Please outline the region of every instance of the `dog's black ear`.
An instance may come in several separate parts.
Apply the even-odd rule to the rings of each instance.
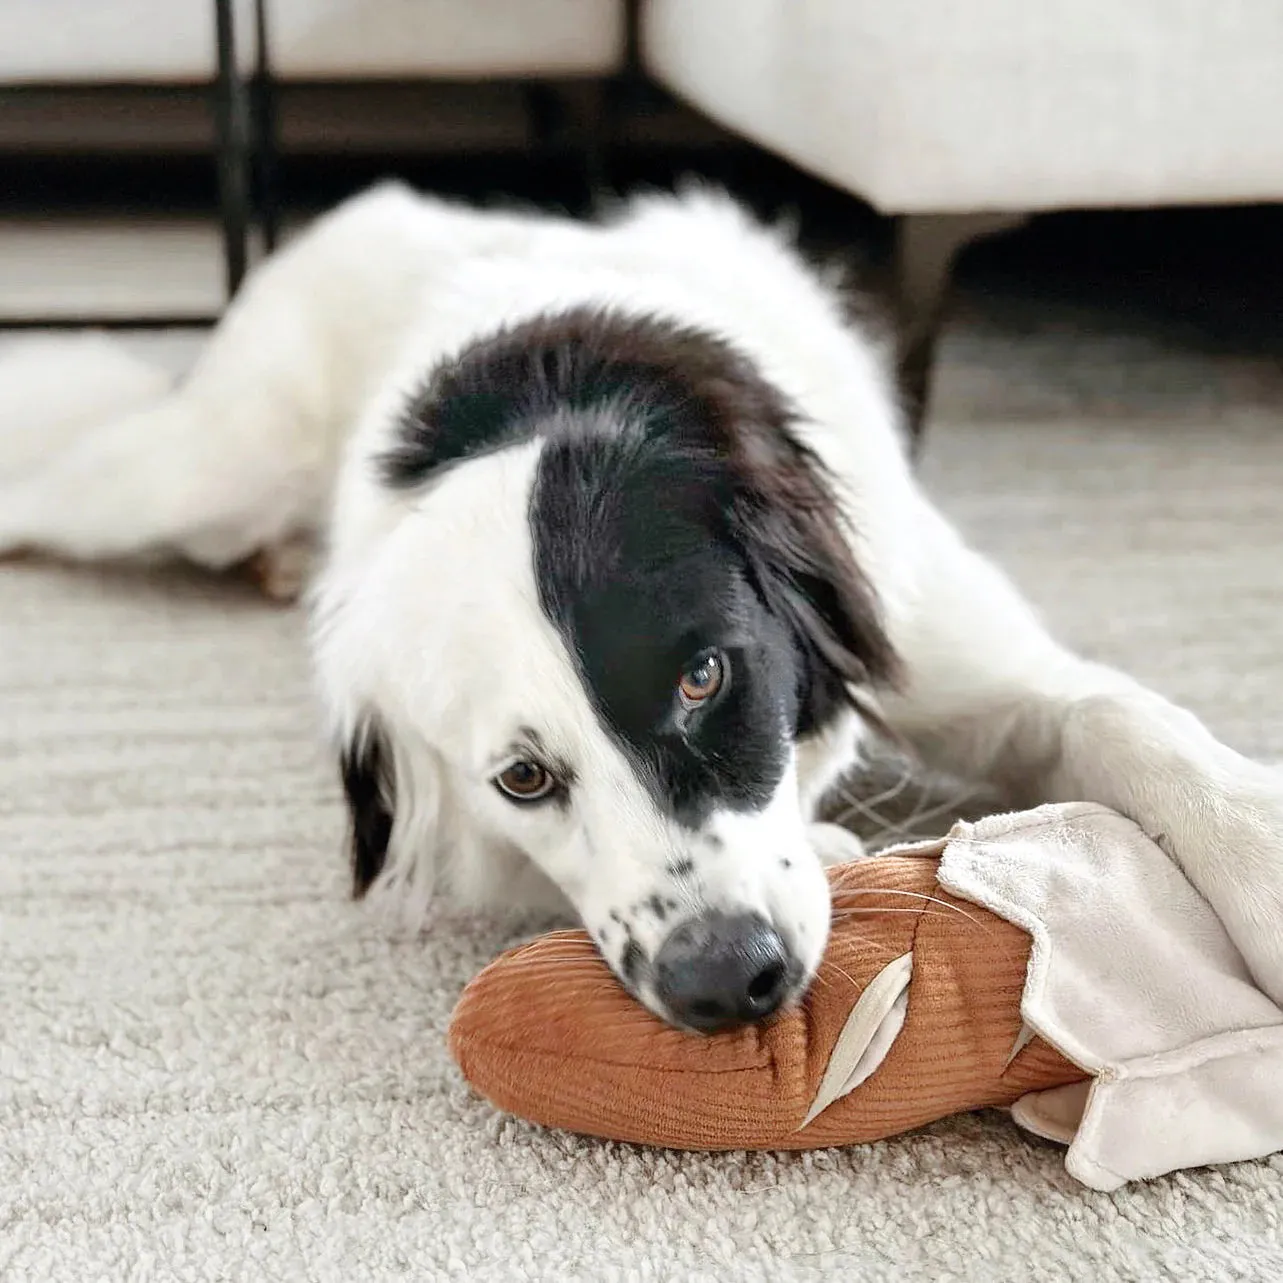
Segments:
[[[362,898],[385,866],[392,827],[395,802],[391,749],[385,734],[376,721],[366,720],[360,724],[341,752],[340,768],[349,814],[349,838],[354,897]]]
[[[827,722],[837,707],[852,703],[852,687],[895,687],[900,665],[883,621],[879,599],[856,558],[839,504],[821,461],[796,438],[787,421],[776,415],[741,420],[730,459],[735,476],[730,517],[733,537],[742,546],[767,605],[789,625],[805,664],[797,730],[802,734]]]
[[[677,437],[696,452],[710,451],[725,487],[718,496],[722,520],[729,522],[728,536],[745,552],[766,604],[790,626],[804,662],[798,730],[801,734],[827,721],[838,705],[854,703],[858,687],[895,686],[899,667],[873,587],[856,560],[842,510],[824,464],[798,435],[798,412],[751,359],[716,337],[696,331],[666,330],[658,323],[629,331],[637,344],[645,339],[662,357],[649,358],[667,381],[653,399],[668,406],[667,420]]]

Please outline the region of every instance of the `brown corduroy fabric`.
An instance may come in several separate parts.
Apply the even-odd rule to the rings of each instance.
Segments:
[[[864,860],[829,871],[835,915],[830,942],[815,983],[802,1005],[762,1025],[708,1038],[672,1029],[625,995],[583,932],[554,933],[506,953],[479,974],[461,995],[450,1029],[450,1048],[469,1083],[501,1109],[538,1123],[602,1137],[685,1149],[814,1148],[876,1140],[967,1109],[1010,1104],[1025,1093],[1089,1077],[1036,1037],[1007,1064],[1021,1030],[1020,1006],[1030,943],[1024,931],[938,887],[932,853]],[[870,1078],[799,1131],[843,1027],[864,988],[888,963],[911,951],[914,959],[905,1023],[885,1059]]]

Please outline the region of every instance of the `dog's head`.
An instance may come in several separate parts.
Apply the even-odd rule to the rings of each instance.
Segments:
[[[830,918],[826,878],[809,846],[798,776],[798,749],[815,736],[858,733],[852,700],[893,675],[894,658],[824,473],[794,434],[790,407],[740,354],[710,335],[606,313],[571,312],[503,332],[435,372],[404,414],[375,482],[389,505],[365,554],[323,575],[318,592],[317,659],[342,742],[357,894],[378,882],[410,890],[442,867],[464,895],[508,894],[535,869],[570,901],[620,979],[651,1008],[676,1023],[705,1030],[763,1016],[804,991],[821,959]]]

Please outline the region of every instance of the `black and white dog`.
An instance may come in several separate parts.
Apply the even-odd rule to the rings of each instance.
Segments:
[[[1015,805],[1084,798],[1116,806],[1157,838],[1219,911],[1262,987],[1283,1000],[1283,777],[1223,747],[1192,717],[1122,675],[1071,655],[1049,638],[1007,581],[963,542],[919,490],[904,459],[892,396],[871,343],[847,323],[837,292],[780,237],[713,194],[638,199],[600,223],[467,210],[384,186],[326,216],[252,277],[190,377],[174,393],[86,432],[0,494],[0,549],[31,547],[86,559],[166,549],[215,567],[264,551],[279,575],[300,539],[320,535],[324,550],[311,592],[314,661],[350,804],[355,890],[382,890],[417,909],[439,888],[475,905],[571,905],[623,983],[665,1019],[700,1030],[760,1018],[803,994],[821,959],[830,917],[823,861],[852,854],[857,844],[812,823],[818,803],[881,719],[933,766],[989,780]]]

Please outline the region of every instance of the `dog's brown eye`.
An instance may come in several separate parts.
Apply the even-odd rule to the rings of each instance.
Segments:
[[[556,786],[556,779],[549,771],[537,762],[529,760],[517,760],[496,777],[495,782],[500,791],[514,801],[527,802],[538,800],[548,795]]]
[[[682,701],[687,707],[697,706],[717,694],[723,683],[726,665],[718,652],[710,652],[702,657],[682,674],[677,688]]]

